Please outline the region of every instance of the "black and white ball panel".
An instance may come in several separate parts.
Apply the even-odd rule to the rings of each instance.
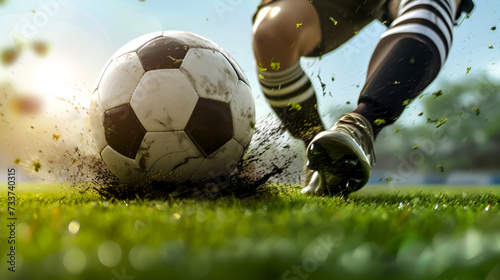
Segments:
[[[250,85],[250,84],[248,80],[240,66],[238,65],[234,59],[228,52],[221,48],[219,50],[221,54],[223,54],[231,65],[237,74],[240,80],[247,84],[249,87]]]
[[[174,131],[172,132],[149,132],[145,135],[136,159],[142,169],[147,170],[153,179],[162,181],[179,182],[183,182],[189,180],[192,175],[203,161],[204,157],[192,142],[185,132],[181,131]]]
[[[157,132],[183,130],[188,122],[191,115],[198,101],[199,97],[195,90],[182,72],[177,69],[164,69],[162,70],[148,71],[143,77],[132,96],[130,103],[141,122],[148,132]]]
[[[204,159],[202,163],[190,179],[190,181],[196,182],[202,180],[207,179],[207,175],[213,178],[218,176],[225,175],[230,173],[237,167],[238,163],[243,155],[244,149],[236,140],[232,139],[227,142],[219,149],[214,153]]]
[[[238,80],[238,77],[230,63],[220,52],[206,49],[195,48],[191,48],[184,59],[180,69],[190,81],[200,97],[213,99],[228,103],[231,99],[235,87]]]
[[[189,49],[187,45],[167,37],[159,37],[148,42],[137,51],[137,53],[143,66],[145,71],[149,71],[163,69],[179,69]]]
[[[107,70],[112,61],[118,57],[128,53],[135,52],[146,43],[154,38],[162,36],[163,32],[156,32],[148,34],[147,34],[137,38],[131,41],[123,46],[117,51],[113,54],[101,71],[99,75],[95,87],[96,90],[98,88],[101,81],[102,81],[103,75],[103,74],[109,70]]]
[[[251,88],[247,84],[240,80],[237,85],[232,98],[229,104],[232,116],[233,126],[233,138],[244,147],[248,147],[253,134],[252,124],[250,123],[255,123],[255,113],[253,108],[255,108],[254,101],[252,94]]]
[[[232,138],[233,134],[233,123],[231,111],[228,103],[206,98],[200,98],[184,130],[193,142],[203,154],[206,157],[210,155],[216,151]]]
[[[107,71],[104,74],[98,89],[103,108],[107,110],[129,103],[132,97],[134,90],[144,76],[145,72],[139,59],[136,53],[127,53],[113,60],[108,67]]]
[[[147,178],[147,174],[144,170],[140,168],[136,160],[127,157],[114,150],[111,146],[106,146],[101,153],[101,157],[108,167],[117,177],[131,185],[144,183],[144,178]]]
[[[107,110],[104,114],[104,120],[103,125],[105,133],[105,137],[107,142],[114,150],[127,157],[133,159],[135,159],[137,152],[146,133],[147,132],[140,122],[130,104],[126,104]]]

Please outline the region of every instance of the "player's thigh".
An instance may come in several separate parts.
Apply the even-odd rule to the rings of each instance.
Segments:
[[[288,53],[291,46],[293,46],[291,55],[297,56],[294,52],[298,52],[299,56],[319,56],[332,51],[346,42],[365,26],[374,20],[376,14],[385,13],[387,8],[387,0],[316,0],[312,1],[308,0],[263,0],[261,6],[254,19],[254,48],[258,56],[259,49],[265,50],[269,48],[281,50]]]
[[[334,50],[343,44],[360,31],[365,26],[374,20],[376,14],[384,9],[387,0],[314,0],[312,3],[315,9],[319,19],[321,27],[321,42],[319,46],[314,52],[309,55],[316,56],[324,54]]]

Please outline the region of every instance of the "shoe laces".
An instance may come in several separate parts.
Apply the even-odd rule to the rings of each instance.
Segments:
[[[370,162],[371,166],[375,165],[374,140],[374,134],[373,129],[369,121],[363,116],[357,113],[348,113],[343,116],[332,128],[331,130],[339,130],[344,132],[351,136],[355,141],[363,150],[367,156]]]

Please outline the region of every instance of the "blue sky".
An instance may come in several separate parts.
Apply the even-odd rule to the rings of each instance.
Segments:
[[[251,41],[251,18],[259,1],[249,0],[172,1],[168,0],[109,0],[105,1],[91,0],[8,0],[0,9],[0,49],[13,46],[15,42],[28,43],[34,40],[49,41],[52,51],[45,57],[39,57],[29,51],[23,52],[16,63],[10,66],[0,66],[0,83],[9,81],[21,92],[42,96],[74,97],[86,105],[102,67],[113,53],[128,41],[145,34],[161,30],[181,30],[195,33],[216,42],[230,53],[244,70],[252,85],[257,107],[257,114],[262,117],[270,112],[257,86]],[[321,89],[317,73],[327,85],[326,91],[331,92],[333,96],[319,94],[319,108],[327,125],[331,126],[341,114],[353,109],[364,81],[369,59],[379,37],[386,28],[375,21],[339,49],[321,59],[304,59],[302,63],[308,73],[313,75],[313,83],[316,89]],[[431,92],[447,81],[474,79],[483,74],[500,79],[500,31],[490,29],[500,23],[500,2],[496,0],[476,0],[476,8],[470,19],[459,20],[460,25],[454,30],[454,42],[448,60],[438,78],[427,90]],[[412,118],[410,112],[403,117]],[[471,67],[470,73],[466,74],[467,67]],[[55,105],[48,110],[58,110]],[[412,106],[420,106],[417,101]],[[82,117],[73,116],[68,119]],[[406,110],[412,112],[419,110]]]

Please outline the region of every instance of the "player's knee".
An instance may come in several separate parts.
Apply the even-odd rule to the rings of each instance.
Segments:
[[[262,63],[263,67],[270,67],[270,61],[279,61],[283,69],[297,62],[300,57],[313,51],[318,44],[321,37],[320,24],[314,7],[307,0],[290,0],[288,1],[277,1],[261,9],[256,16],[253,29],[253,43],[254,51],[258,64]]]
[[[270,63],[273,61],[279,61],[282,67],[286,67],[294,64],[300,56],[300,49],[297,47],[293,48],[289,47],[294,44],[295,40],[291,34],[280,28],[280,24],[275,22],[274,20],[267,22],[263,22],[254,30],[253,37],[253,46],[257,61],[260,64],[265,68],[271,67]]]
[[[254,46],[259,47],[268,48],[270,47],[279,48],[288,43],[289,41],[290,45],[294,40],[293,35],[290,31],[285,28],[283,23],[281,22],[279,18],[270,18],[268,17],[263,19],[254,27],[253,34],[253,38]]]
[[[265,26],[260,25],[255,28],[254,27],[253,36],[253,41],[254,47],[258,48],[256,49],[267,48],[268,44],[274,40],[273,33],[275,33],[272,29],[266,28],[263,27]]]

